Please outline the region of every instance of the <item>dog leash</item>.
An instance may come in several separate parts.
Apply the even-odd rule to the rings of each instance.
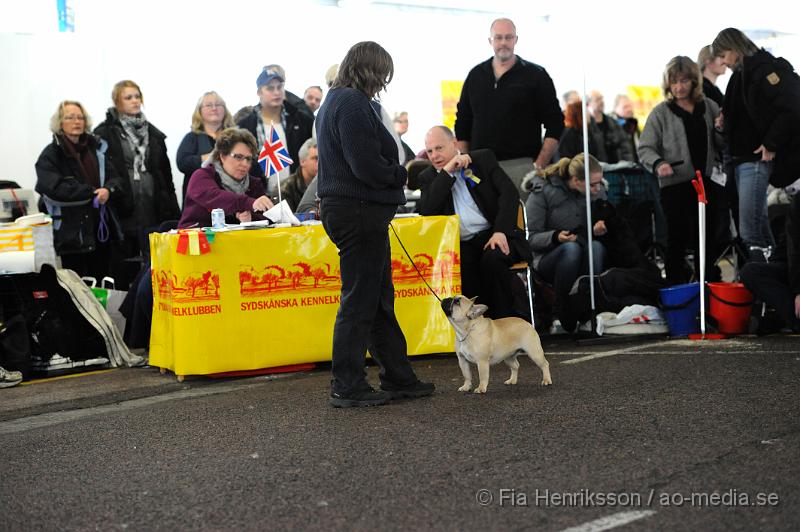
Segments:
[[[441,303],[442,301],[441,299],[432,288],[418,268],[404,245],[397,232],[393,224],[390,221],[389,225],[393,232],[397,240],[417,273],[429,290],[437,300]]]
[[[475,324],[467,330],[466,335],[463,336],[463,338],[459,337],[459,331],[454,324],[454,328],[456,332],[456,336],[460,343],[461,342],[465,342],[466,340],[470,335],[473,330],[477,325],[475,322]]]

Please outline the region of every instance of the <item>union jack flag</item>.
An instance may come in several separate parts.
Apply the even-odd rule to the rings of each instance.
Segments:
[[[288,152],[273,125],[270,125],[270,130],[264,143],[263,148],[259,155],[258,162],[267,178],[287,167],[291,165],[293,161],[289,156]]]

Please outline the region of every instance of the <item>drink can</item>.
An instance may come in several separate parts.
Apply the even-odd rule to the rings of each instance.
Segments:
[[[212,228],[217,229],[225,228],[225,214],[224,209],[216,208],[211,211],[211,224]]]

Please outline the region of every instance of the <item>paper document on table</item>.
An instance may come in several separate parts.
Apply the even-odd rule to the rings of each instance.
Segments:
[[[264,213],[264,217],[270,220],[274,223],[289,223],[294,226],[298,226],[302,224],[293,213],[291,208],[286,200],[282,200],[278,205],[276,205]]]

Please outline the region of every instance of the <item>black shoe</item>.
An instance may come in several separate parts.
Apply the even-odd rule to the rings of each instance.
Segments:
[[[432,383],[426,383],[418,380],[413,384],[401,387],[386,383],[381,384],[381,389],[388,395],[390,399],[411,398],[419,398],[433,394],[436,386]]]
[[[386,392],[373,390],[371,387],[351,394],[344,394],[332,391],[330,396],[329,403],[331,406],[339,408],[376,406],[387,404],[391,397]]]

